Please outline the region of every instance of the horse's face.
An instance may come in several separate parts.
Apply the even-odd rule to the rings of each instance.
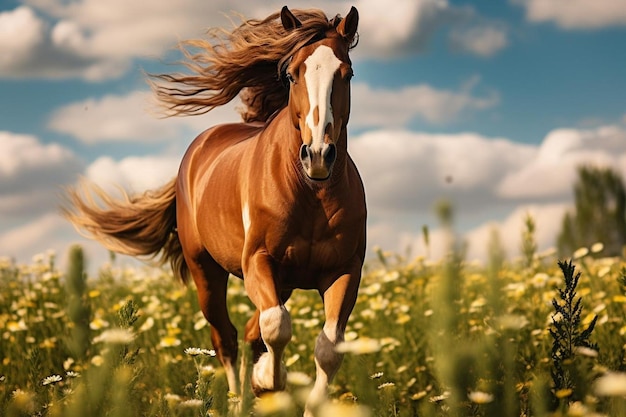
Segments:
[[[322,39],[305,46],[295,53],[286,69],[286,76],[290,83],[290,93],[289,104],[292,121],[299,132],[302,141],[299,156],[304,173],[311,179],[321,181],[329,178],[337,155],[337,143],[346,128],[350,111],[350,81],[353,74],[348,52],[356,34],[358,22],[358,11],[353,7],[348,14],[335,28],[328,31]],[[287,30],[292,30],[301,24],[288,9],[284,8],[281,14],[283,25]]]

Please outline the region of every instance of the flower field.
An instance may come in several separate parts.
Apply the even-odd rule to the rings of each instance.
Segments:
[[[343,364],[331,388],[331,399],[316,410],[322,416],[626,416],[625,346],[626,342],[626,262],[622,259],[602,257],[602,244],[576,251],[569,269],[551,253],[526,252],[526,258],[506,263],[495,249],[486,265],[464,261],[454,250],[445,260],[434,262],[421,258],[409,260],[379,251],[378,258],[367,263],[359,296],[340,350],[346,352]],[[227,392],[226,379],[210,346],[209,328],[198,307],[194,286],[187,288],[174,280],[168,270],[156,268],[123,268],[114,262],[102,266],[97,276],[85,276],[81,248],[73,248],[70,254],[68,271],[58,271],[54,253],[37,256],[30,265],[16,265],[6,258],[0,259],[0,415],[13,416],[167,416],[302,415],[304,396],[314,377],[313,347],[324,320],[321,300],[315,292],[296,291],[287,305],[293,319],[293,338],[284,358],[289,372],[288,391],[253,400],[248,389],[239,397]],[[232,278],[229,293],[230,314],[239,331],[253,312],[240,281]]]

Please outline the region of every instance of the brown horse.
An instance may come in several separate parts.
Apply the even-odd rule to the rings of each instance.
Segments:
[[[235,363],[238,354],[237,331],[229,319],[226,300],[228,274],[243,278],[247,294],[257,309],[245,328],[245,340],[252,345],[254,364],[251,380],[254,394],[285,389],[286,371],[281,358],[292,335],[290,316],[284,305],[294,289],[315,289],[322,295],[326,320],[315,346],[316,380],[306,407],[306,415],[325,398],[327,387],[340,366],[342,356],[334,347],[343,340],[346,324],[355,303],[365,251],[366,206],[362,181],[347,151],[347,126],[350,110],[350,80],[353,74],[348,52],[357,42],[358,11],[353,7],[345,18],[337,16],[329,21],[320,10],[291,11],[287,8],[262,20],[248,20],[233,31],[215,30],[208,32],[213,41],[189,41],[182,43],[193,74],[156,75],[153,87],[172,114],[199,114],[226,103],[240,93],[245,107],[242,115],[245,123],[221,125],[209,129],[195,139],[184,156],[177,177],[161,189],[123,200],[113,199],[94,186],[84,192],[69,190],[70,207],[64,212],[73,223],[112,250],[136,256],[161,256],[184,282],[190,274],[197,288],[200,306],[211,327],[212,343],[227,374],[230,391],[239,392]],[[202,50],[191,54],[190,48]]]

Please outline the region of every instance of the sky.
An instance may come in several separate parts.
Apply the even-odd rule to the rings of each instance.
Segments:
[[[518,255],[524,216],[531,214],[537,223],[536,238],[541,251],[554,247],[564,213],[573,207],[572,187],[576,179],[576,168],[584,164],[611,167],[626,177],[626,0],[513,0],[491,1],[441,0],[294,1],[287,4],[291,8],[320,8],[330,16],[347,14],[353,4],[359,11],[359,44],[352,52],[354,71],[348,148],[364,179],[368,204],[368,245],[403,254],[437,256],[444,252],[443,235],[434,207],[443,199],[454,204],[454,229],[468,244],[468,258],[484,259],[489,238],[496,229],[509,257]],[[208,27],[232,27],[239,17],[262,18],[282,8],[284,1],[168,0],[0,0],[0,255],[27,263],[37,254],[53,250],[62,259],[70,244],[83,243],[93,266],[109,257],[99,245],[82,238],[58,212],[63,188],[86,178],[111,191],[120,185],[133,193],[155,188],[174,177],[184,151],[198,133],[218,123],[238,121],[235,102],[202,116],[164,119],[159,117],[144,74],[177,71],[175,44],[182,39],[201,38]],[[431,245],[425,248],[422,227],[430,229]]]

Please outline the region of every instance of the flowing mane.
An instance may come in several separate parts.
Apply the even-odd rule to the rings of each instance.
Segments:
[[[182,73],[151,75],[151,85],[158,99],[165,106],[167,116],[199,115],[208,112],[214,108],[228,103],[239,94],[244,107],[240,112],[244,122],[266,122],[274,112],[287,106],[289,91],[281,78],[281,70],[292,54],[303,46],[321,36],[338,25],[342,19],[339,15],[329,21],[322,10],[310,9],[292,11],[303,25],[292,31],[286,31],[281,23],[280,13],[275,13],[262,20],[254,19],[247,20],[231,31],[221,28],[210,28],[207,33],[207,39],[185,40],[178,44],[187,61],[180,62],[190,70],[191,74]]]

